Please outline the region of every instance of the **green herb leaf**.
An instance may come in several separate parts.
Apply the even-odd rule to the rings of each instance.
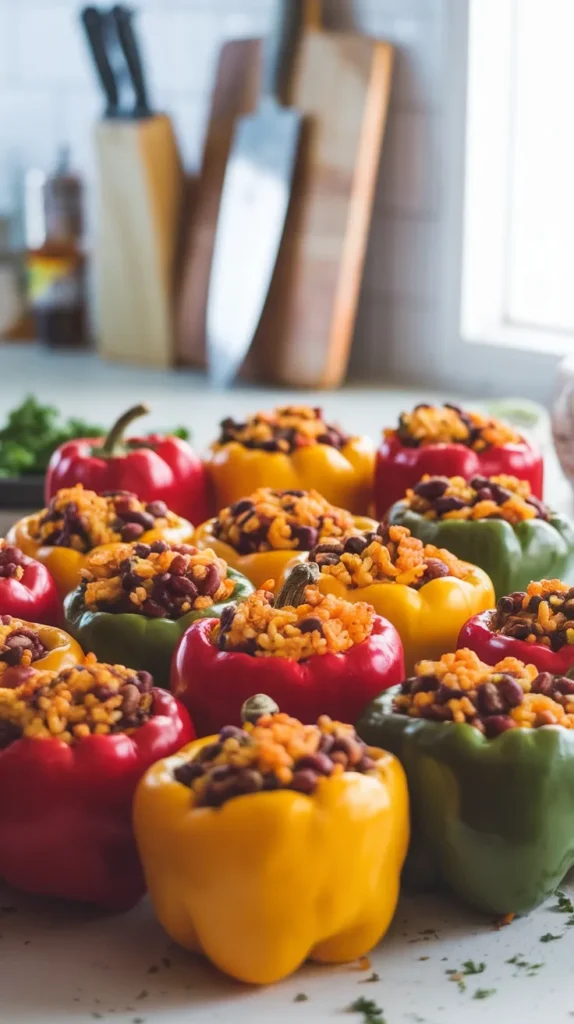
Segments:
[[[473,995],[473,999],[480,1000],[487,998],[495,994],[497,990],[493,988],[494,989],[477,989]]]
[[[372,983],[380,981],[380,977],[375,971],[368,977],[360,980],[359,983]]]
[[[544,935],[540,937],[540,941],[544,943],[561,939],[564,936],[560,935],[556,935],[549,932],[544,934]]]
[[[382,1009],[376,1004],[374,1000],[367,999],[364,997],[360,997],[347,1007],[347,1012],[354,1013],[363,1013],[363,1024],[386,1024]]]
[[[478,965],[472,960],[468,960],[463,963],[463,973],[468,976],[483,973],[486,967],[486,963],[481,961]]]
[[[574,914],[574,905],[571,899],[561,890],[557,890],[556,895],[558,900],[557,904],[553,907],[551,909],[556,912],[563,913]]]
[[[309,997],[304,993],[302,992],[297,994],[294,998],[294,1002],[298,1003],[308,1001]]]

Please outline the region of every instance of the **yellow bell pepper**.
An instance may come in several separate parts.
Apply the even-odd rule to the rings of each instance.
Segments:
[[[352,602],[364,601],[372,605],[377,613],[391,622],[397,630],[403,643],[406,673],[411,674],[417,661],[425,659],[437,660],[446,652],[456,649],[458,636],[463,625],[470,617],[495,606],[494,590],[491,580],[483,570],[465,562],[469,572],[463,579],[447,576],[431,580],[417,590],[407,585],[390,582],[376,582],[364,587],[347,587],[331,575],[321,572],[317,584],[323,594],[331,593]],[[301,559],[294,558],[286,570],[287,574]]]
[[[88,555],[93,552],[84,553],[68,547],[43,545],[38,543],[31,534],[31,522],[37,516],[27,516],[18,521],[7,533],[7,542],[14,545],[27,555],[44,564],[50,572],[62,599],[81,583],[81,571],[86,566]],[[164,540],[170,543],[182,544],[190,541],[193,528],[187,520],[181,519],[178,526],[161,529],[150,529],[138,538],[138,542],[150,544],[157,540]],[[112,544],[100,545],[103,550],[113,546]]]
[[[215,508],[223,508],[261,487],[271,487],[279,490],[288,489],[317,490],[332,504],[358,514],[368,514],[371,505],[374,468],[374,452],[372,442],[366,437],[352,437],[339,449],[327,444],[317,443],[299,447],[289,454],[248,448],[235,441],[214,445],[206,460],[206,466],[215,492]]]
[[[215,537],[213,530],[214,518],[198,526],[193,536],[192,543],[202,550],[210,548],[232,568],[246,577],[259,590],[267,580],[275,580],[277,594],[284,583],[286,567],[294,561],[294,549],[279,549],[242,555],[231,545]],[[378,523],[366,517],[354,516],[356,527],[360,530],[376,530]],[[307,552],[297,552],[297,561],[305,560]]]
[[[176,755],[156,763],[143,778],[135,795],[134,826],[151,899],[158,917],[170,937],[188,950],[205,954],[218,968],[241,981],[257,984],[274,983],[297,969],[307,958],[326,963],[347,962],[365,954],[377,944],[390,924],[398,898],[400,874],[409,841],[408,793],[403,768],[391,754],[381,751],[377,777],[351,772],[322,779],[312,797],[286,788],[235,797],[217,808],[192,806],[189,788],[174,779],[174,771],[196,754],[200,747],[218,739],[213,736],[188,745]]]

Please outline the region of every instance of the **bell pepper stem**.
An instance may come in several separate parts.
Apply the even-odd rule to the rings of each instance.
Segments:
[[[274,603],[275,608],[289,606],[296,607],[303,603],[305,599],[305,591],[308,586],[316,583],[319,577],[320,572],[319,567],[316,562],[307,562],[295,566],[289,575]]]
[[[109,457],[113,456],[116,450],[123,443],[124,435],[126,430],[134,420],[150,412],[149,408],[145,403],[141,403],[130,408],[122,415],[117,420],[112,426],[105,439],[101,449],[101,454],[105,457]]]
[[[275,701],[265,694],[256,694],[245,701],[241,709],[241,721],[243,725],[248,722],[255,725],[262,716],[275,714],[279,712],[279,707]]]

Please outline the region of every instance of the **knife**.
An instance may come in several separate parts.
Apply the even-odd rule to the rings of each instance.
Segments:
[[[112,8],[111,15],[116,29],[117,35],[129,73],[135,97],[135,104],[130,114],[133,118],[144,118],[152,116],[152,112],[148,97],[139,48],[133,25],[133,11],[123,5],[117,5]]]
[[[119,96],[115,74],[108,56],[108,48],[105,13],[93,6],[89,6],[82,9],[81,18],[86,34],[89,46],[104,93],[106,101],[105,118],[118,117]]]
[[[225,175],[217,225],[207,304],[207,348],[209,372],[212,383],[218,387],[225,387],[233,381],[251,345],[265,305],[283,233],[302,124],[302,116],[295,108],[283,106],[279,98],[294,55],[302,19],[302,0],[277,0],[274,28],[263,44],[260,95],[256,111],[239,119],[235,129]]]

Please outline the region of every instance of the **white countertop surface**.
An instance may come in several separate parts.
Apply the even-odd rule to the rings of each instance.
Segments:
[[[204,962],[173,946],[155,921],[147,900],[131,913],[109,917],[87,910],[34,900],[0,887],[0,1024],[87,1024],[99,1020],[123,1024],[266,1024],[271,1021],[304,1024],[362,1022],[362,1015],[343,1012],[360,996],[376,1001],[387,1024],[457,1024],[482,1020],[486,1013],[493,1024],[509,1022],[560,1024],[574,1019],[574,991],[571,985],[574,931],[566,926],[567,917],[551,910],[555,901],[497,931],[491,921],[443,896],[403,896],[389,935],[370,956],[371,968],[363,972],[354,965],[327,968],[308,965],[285,983],[259,990],[232,983]],[[334,393],[300,394],[243,387],[224,395],[211,392],[200,375],[165,373],[101,364],[93,356],[52,355],[33,345],[0,346],[0,419],[29,391],[58,405],[64,413],[109,422],[129,405],[145,399],[154,410],[145,429],[183,423],[193,429],[195,446],[203,450],[215,435],[219,419],[297,398],[324,406],[330,418],[377,438],[383,425],[392,425],[401,409],[425,398],[457,397],[398,388],[349,388]],[[544,427],[542,432],[547,458],[547,499],[557,508],[572,509],[571,493],[558,468]],[[486,966],[482,973],[464,978],[465,992],[445,972],[460,968],[467,959]],[[505,962],[519,954],[528,964],[543,964],[532,972]],[[482,1000],[473,997],[479,989],[496,991]],[[547,932],[561,937],[557,941],[540,942]],[[307,1001],[294,1002],[297,993],[307,994]],[[378,981],[362,983],[375,971]]]

